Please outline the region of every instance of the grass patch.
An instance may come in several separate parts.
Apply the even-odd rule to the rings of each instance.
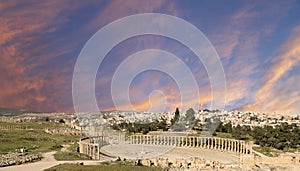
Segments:
[[[0,154],[4,154],[12,152],[16,152],[16,149],[24,148],[24,147],[28,149],[29,154],[33,153],[46,152],[60,149],[62,144],[73,142],[77,142],[80,137],[78,136],[50,134],[44,132],[44,128],[54,128],[67,127],[62,124],[48,122],[16,123],[10,123],[0,122],[0,125],[20,126],[30,128],[30,130],[0,130]]]
[[[54,153],[54,158],[57,160],[61,161],[61,160],[65,161],[68,160],[66,161],[79,160],[90,160],[88,156],[87,155],[75,152],[64,152],[58,151],[55,155]]]
[[[71,143],[70,147],[68,147],[67,151],[64,152],[60,151],[58,151],[55,155],[54,153],[54,158],[57,160],[87,160],[91,159],[87,156],[89,155],[82,154],[77,152],[77,150],[79,147],[80,146],[76,143],[72,144]]]
[[[55,166],[49,169],[44,170],[47,171],[70,171],[68,170],[77,171],[104,171],[102,170],[109,171],[133,171],[131,170],[138,171],[145,171],[143,170],[152,171],[162,171],[163,169],[159,167],[151,167],[141,166],[125,165],[113,163],[112,164],[106,165],[87,165],[69,164],[63,164]]]
[[[225,138],[234,139],[234,138],[231,133],[227,133],[217,132],[216,135],[216,137]]]
[[[278,157],[281,152],[281,151],[271,147],[262,147],[258,146],[260,147],[253,147],[253,150],[257,151],[269,157]]]

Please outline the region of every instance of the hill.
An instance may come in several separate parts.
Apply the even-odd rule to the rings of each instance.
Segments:
[[[15,116],[27,113],[41,113],[39,112],[28,110],[21,109],[9,108],[0,108],[0,116]]]

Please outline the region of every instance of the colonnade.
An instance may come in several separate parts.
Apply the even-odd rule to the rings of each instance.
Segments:
[[[195,147],[214,150],[226,151],[241,154],[252,154],[252,142],[247,142],[240,140],[228,139],[224,138],[212,137],[207,137],[185,136],[172,136],[152,135],[131,135],[129,138],[129,143],[132,144],[138,144],[159,145],[173,146],[182,147]]]
[[[83,154],[85,154],[92,158],[92,159],[99,160],[100,160],[100,148],[99,144],[91,143],[89,138],[83,138],[78,142],[79,146],[79,152]]]

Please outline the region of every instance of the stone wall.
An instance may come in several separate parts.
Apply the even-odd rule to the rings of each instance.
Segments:
[[[40,155],[36,154],[27,155],[20,153],[11,153],[7,154],[1,154],[0,157],[0,167],[15,165],[21,164],[34,161],[37,160],[41,160],[42,157]]]
[[[62,128],[52,129],[46,128],[43,130],[47,133],[52,134],[69,135],[82,135],[82,132],[75,129],[67,128]]]
[[[283,155],[276,157],[259,156],[255,156],[255,162],[259,164],[266,165],[279,164],[277,165],[283,164],[298,165],[300,168],[300,157],[299,155],[295,155],[292,154],[288,155]]]
[[[202,159],[197,157],[192,157],[192,158],[172,159],[165,158],[147,159],[140,159],[135,161],[136,166],[137,165],[150,166],[159,166],[163,168],[169,168],[170,170],[174,169],[176,170],[180,169],[195,170],[205,169],[214,170],[221,170],[226,168],[226,165],[218,161],[214,161]]]

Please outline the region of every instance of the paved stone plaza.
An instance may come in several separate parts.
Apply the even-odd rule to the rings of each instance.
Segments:
[[[239,159],[237,155],[226,153],[228,152],[214,151],[207,149],[193,148],[177,147],[167,146],[147,145],[127,144],[123,143],[125,144],[112,145],[108,145],[103,147],[102,149],[107,152],[113,154],[122,158],[134,159],[141,158],[155,158],[159,157],[172,159],[181,158],[199,157],[208,160],[216,160],[222,162],[226,164],[234,163],[238,163]]]

